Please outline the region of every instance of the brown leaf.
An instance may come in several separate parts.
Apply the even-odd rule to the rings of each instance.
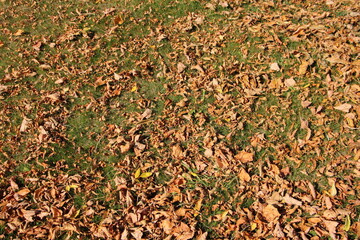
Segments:
[[[183,72],[186,68],[186,66],[182,63],[180,61],[177,65],[177,72],[179,73]]]
[[[235,154],[235,159],[242,162],[243,163],[245,163],[253,161],[253,153],[249,153],[244,151],[240,151],[236,156]]]
[[[185,223],[181,222],[179,226],[175,227],[173,230],[174,235],[176,236],[176,240],[187,240],[193,238],[194,234],[194,230],[193,232]]]
[[[293,198],[287,194],[283,197],[284,202],[290,205],[292,205],[301,206],[302,204],[302,202],[294,198]]]
[[[176,146],[175,144],[172,148],[172,154],[174,158],[178,159],[182,159],[184,158],[184,154],[182,149],[180,145],[178,143]]]
[[[30,194],[30,190],[27,188],[25,188],[21,190],[16,193],[17,194],[20,196],[24,196],[28,194],[29,192]]]
[[[23,216],[26,220],[26,221],[31,222],[35,221],[33,220],[33,216],[35,215],[35,210],[29,210],[21,209],[21,212]]]
[[[121,16],[117,15],[119,16],[115,16],[113,22],[114,20],[114,24],[116,25],[120,25],[124,23],[124,20]]]
[[[274,230],[274,236],[280,238],[285,238],[285,235],[281,228],[280,224],[281,223],[277,222]]]
[[[334,109],[344,112],[348,113],[352,107],[352,105],[350,104],[344,103],[346,104],[337,105],[339,106],[334,107]]]
[[[203,233],[197,236],[196,239],[197,240],[206,240],[207,238],[208,232],[204,232],[206,233]]]
[[[142,114],[140,118],[140,120],[142,120],[147,119],[151,117],[152,111],[151,109],[146,109]]]
[[[174,226],[174,224],[171,220],[167,219],[166,219],[162,221],[161,224],[161,225],[163,229],[166,234],[170,234]]]
[[[293,80],[295,79],[291,77],[291,78],[286,79],[284,82],[285,86],[290,87],[294,87],[296,84],[295,80]]]
[[[306,73],[309,66],[309,63],[307,61],[303,61],[299,67],[299,75],[304,75]]]
[[[251,177],[250,176],[243,167],[240,171],[240,173],[238,175],[239,179],[245,182],[246,182],[250,181]]]
[[[335,233],[336,235],[336,227],[337,227],[339,223],[335,221],[330,221],[324,220],[323,222],[327,229],[329,233],[331,238],[333,239],[337,239]]]
[[[280,67],[279,67],[278,63],[274,62],[275,63],[270,64],[270,70],[276,71],[280,71]]]
[[[121,145],[120,148],[121,153],[126,153],[127,152],[132,148],[133,144],[130,143],[132,142],[126,142],[126,144],[125,145]]]
[[[31,122],[31,120],[25,117],[24,118],[21,124],[20,128],[20,132],[24,132],[26,131],[28,127]]]
[[[42,42],[40,41],[38,42],[32,46],[34,50],[35,49],[36,51],[40,51],[41,50]]]
[[[262,214],[268,222],[272,222],[276,220],[279,216],[280,218],[280,213],[279,213],[277,208],[270,204],[268,204],[263,210]]]
[[[209,158],[213,156],[213,152],[211,148],[205,148],[204,155],[205,157]]]

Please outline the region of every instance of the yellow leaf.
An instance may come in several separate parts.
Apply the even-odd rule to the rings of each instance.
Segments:
[[[75,219],[78,215],[79,215],[80,211],[81,210],[77,210],[74,216]]]
[[[151,176],[152,174],[152,172],[145,172],[141,174],[140,177],[143,178],[147,178]]]
[[[200,211],[202,203],[202,199],[199,199],[196,203],[194,207],[195,212],[196,211]]]
[[[349,215],[346,215],[344,227],[343,226],[344,231],[349,231],[351,226],[351,220]]]
[[[195,177],[199,176],[195,173],[190,171],[190,174]]]
[[[136,179],[140,177],[141,173],[141,169],[139,169],[141,168],[137,169],[134,175],[134,176]]]
[[[250,224],[251,229],[250,227],[251,232],[252,231],[256,229],[257,227],[257,223],[253,222]]]
[[[69,190],[77,188],[80,186],[76,185],[67,185],[65,188],[66,191],[71,191]]]
[[[137,85],[135,84],[130,91],[133,92],[137,91],[138,89]]]
[[[228,210],[224,211],[221,215],[222,222],[223,221],[227,220],[226,219],[226,217],[229,211]]]

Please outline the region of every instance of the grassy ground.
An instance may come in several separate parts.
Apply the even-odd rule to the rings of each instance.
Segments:
[[[174,1],[170,0],[126,1],[17,1],[1,0],[0,5],[0,194],[0,239],[94,239],[98,238],[119,239],[356,239],[360,236],[359,178],[360,174],[359,107],[360,93],[359,25],[360,7],[356,0],[310,1]]]

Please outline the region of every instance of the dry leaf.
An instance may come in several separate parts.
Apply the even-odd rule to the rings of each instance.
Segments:
[[[280,67],[279,67],[278,63],[274,62],[275,63],[270,64],[270,70],[276,71],[280,71]]]
[[[278,218],[280,217],[280,214],[277,208],[270,204],[269,204],[263,209],[262,214],[268,222],[273,222]]]
[[[253,153],[249,153],[244,151],[239,152],[236,156],[235,154],[235,159],[243,163],[245,163],[253,161]]]
[[[283,197],[284,202],[290,205],[292,205],[301,206],[302,204],[302,202],[294,198],[293,198],[287,194]]]
[[[337,105],[339,106],[334,107],[334,109],[344,112],[348,113],[352,107],[352,105],[350,104],[344,103],[346,104]]]
[[[204,156],[209,158],[213,156],[213,152],[212,149],[208,148],[205,148],[204,155]]]
[[[183,63],[179,62],[177,65],[177,71],[178,73],[182,73],[186,68],[186,67]]]
[[[147,119],[151,117],[152,111],[151,109],[146,109],[142,114],[140,118],[140,120],[142,120]]]
[[[171,234],[172,230],[174,226],[174,224],[171,220],[167,219],[166,219],[162,221],[161,224],[161,225],[163,229],[166,234]]]
[[[29,192],[30,194],[30,190],[27,188],[25,188],[21,190],[16,193],[17,195],[24,196],[28,194]]]
[[[299,75],[304,75],[307,71],[309,64],[307,61],[303,61],[299,67]]]
[[[274,236],[280,238],[285,238],[285,235],[281,228],[280,224],[281,223],[277,222],[274,230]]]
[[[180,145],[178,143],[176,146],[175,144],[172,148],[172,154],[174,158],[178,159],[182,159],[184,158],[184,154],[182,149]]]
[[[31,122],[31,120],[25,117],[24,118],[21,124],[20,128],[20,132],[25,132],[29,126]]]
[[[239,179],[245,182],[246,182],[250,181],[251,177],[250,176],[243,167],[240,171],[240,173],[238,175]]]
[[[295,78],[289,78],[284,81],[285,86],[290,87],[294,87],[296,84],[295,80],[293,79]]]
[[[117,15],[119,16],[115,16],[113,22],[114,20],[114,24],[116,25],[120,25],[124,23],[124,20],[121,16]]]
[[[14,34],[16,36],[20,36],[24,34],[26,32],[22,29],[18,29]]]
[[[330,221],[324,220],[323,222],[327,229],[332,239],[337,239],[336,236],[336,227],[337,227],[339,223],[334,221]]]

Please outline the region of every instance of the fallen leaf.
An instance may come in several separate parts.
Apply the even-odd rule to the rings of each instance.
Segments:
[[[302,202],[292,197],[287,194],[283,197],[284,202],[290,205],[292,205],[301,206],[302,204]]]
[[[31,122],[31,120],[25,117],[24,118],[21,124],[20,128],[20,132],[25,132],[28,128]]]
[[[26,188],[25,188],[21,190],[16,193],[17,194],[21,196],[24,196],[28,194],[29,192],[30,194],[30,190]]]
[[[151,109],[146,109],[142,114],[140,118],[140,120],[142,120],[147,119],[151,117],[152,111]]]
[[[245,163],[253,161],[253,153],[246,152],[244,151],[240,151],[236,156],[235,154],[235,159],[243,163]]]
[[[209,158],[213,156],[213,152],[212,149],[208,148],[205,148],[204,155],[205,157]]]
[[[284,81],[285,86],[290,87],[294,87],[296,84],[296,80],[295,82],[294,78],[289,78]]]
[[[302,61],[301,65],[299,67],[299,75],[304,75],[307,71],[309,64],[307,61]]]
[[[140,173],[142,174],[138,177],[143,178],[147,178],[151,176],[152,176],[152,172],[143,172],[145,173]]]
[[[331,185],[330,192],[329,190],[329,195],[332,197],[336,196],[337,192],[336,186],[335,185],[335,181],[333,181]]]
[[[177,71],[178,73],[182,73],[186,68],[186,67],[183,63],[179,62],[177,65]]]
[[[180,145],[178,143],[176,146],[175,144],[172,148],[172,154],[174,158],[178,159],[182,159],[184,158],[184,154],[182,149]]]
[[[121,16],[117,15],[119,16],[115,16],[114,19],[114,24],[116,25],[120,25],[124,23],[124,20]]]
[[[132,92],[136,92],[138,89],[136,82],[131,89],[130,91]]]
[[[22,29],[18,29],[14,34],[16,36],[20,36],[24,34],[26,32]]]
[[[280,238],[285,238],[285,235],[281,228],[280,224],[281,223],[277,222],[274,230],[274,236]]]
[[[279,67],[278,63],[274,62],[275,63],[271,63],[270,66],[270,70],[276,71],[280,71],[280,67]]]
[[[134,175],[135,178],[139,178],[141,173],[141,169],[139,169],[141,168],[137,169]]]
[[[337,105],[339,106],[334,107],[334,109],[344,112],[348,113],[352,107],[352,105],[350,104],[344,103],[346,104]]]
[[[345,231],[349,231],[351,226],[351,220],[349,215],[347,215],[346,214],[345,221],[343,229]]]
[[[276,220],[276,219],[280,217],[280,214],[277,208],[270,204],[269,204],[263,209],[262,214],[268,222],[272,222]]]
[[[166,234],[171,234],[172,230],[174,226],[174,224],[171,220],[167,219],[166,219],[162,221],[161,224],[161,225],[163,229]]]
[[[331,238],[333,239],[337,239],[336,236],[336,227],[337,227],[339,223],[335,221],[330,221],[324,220],[323,222],[327,229],[329,233]]]
[[[239,179],[245,182],[246,182],[250,181],[251,177],[250,176],[243,167],[240,171],[240,173],[238,175]]]
[[[72,184],[74,185],[67,185],[65,188],[66,191],[71,191],[69,190],[77,188],[80,186],[76,185]]]

